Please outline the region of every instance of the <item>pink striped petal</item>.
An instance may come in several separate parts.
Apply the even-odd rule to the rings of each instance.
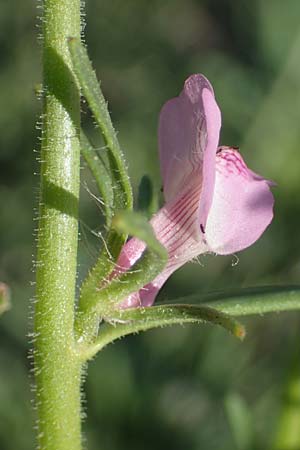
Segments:
[[[196,74],[188,78],[185,83],[184,88],[179,97],[170,100],[162,108],[159,121],[159,149],[165,201],[173,199],[192,183],[202,185],[202,179],[206,178],[207,185],[201,208],[204,215],[207,215],[211,200],[214,181],[214,174],[215,154],[217,149],[221,122],[220,112],[214,97],[213,90],[208,80],[202,74]],[[205,174],[201,175],[204,168]]]
[[[273,218],[273,208],[274,200],[270,188],[271,183],[248,169],[241,156],[236,149],[228,147],[220,147],[219,151],[216,158],[216,176],[213,200],[211,208],[209,212],[205,234],[206,241],[211,250],[218,254],[229,254],[240,251],[254,243],[262,234]]]
[[[208,250],[206,246],[199,228],[199,205],[200,189],[189,189],[189,190],[174,200],[169,202],[152,218],[151,223],[157,239],[164,245],[168,252],[168,262],[163,272],[156,277],[152,282],[145,286],[138,293],[134,293],[121,304],[121,307],[146,306],[152,305],[158,292],[169,276],[176,270],[188,261],[200,254]],[[117,263],[117,271],[120,273],[130,268],[141,256],[145,248],[144,244],[136,238],[131,238],[123,248]]]

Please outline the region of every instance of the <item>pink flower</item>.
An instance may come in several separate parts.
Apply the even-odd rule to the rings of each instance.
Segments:
[[[169,276],[177,269],[198,255],[208,252],[224,255],[237,252],[253,244],[262,234],[273,218],[273,197],[270,191],[271,182],[250,171],[235,147],[218,147],[221,116],[211,85],[203,75],[197,74],[187,78],[180,96],[170,100],[162,107],[159,122],[159,147],[164,196],[166,203],[152,219],[151,223],[157,238],[168,250],[168,262],[164,270],[150,283],[131,295],[121,303],[121,307],[148,306],[152,305],[158,292]],[[117,262],[119,273],[128,270],[141,257],[146,245],[136,238],[131,238],[124,246]]]

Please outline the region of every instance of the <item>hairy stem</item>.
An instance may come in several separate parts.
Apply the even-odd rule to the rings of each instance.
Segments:
[[[75,350],[74,333],[74,309],[77,251],[80,148],[80,99],[71,67],[67,42],[68,36],[76,36],[80,40],[80,0],[44,0],[43,25],[43,78],[44,94],[41,162],[41,177],[38,238],[36,301],[35,310],[35,342],[34,351],[36,386],[36,402],[38,418],[38,447],[43,450],[81,450],[80,413],[80,385],[81,367]]]

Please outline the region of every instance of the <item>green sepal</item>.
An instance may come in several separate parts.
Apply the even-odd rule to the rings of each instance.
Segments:
[[[86,310],[96,310],[101,317],[110,317],[110,314],[117,308],[119,303],[129,295],[137,291],[156,277],[164,268],[167,262],[168,256],[167,251],[155,237],[152,227],[145,217],[138,213],[123,211],[116,214],[113,219],[112,224],[113,228],[120,234],[128,234],[137,238],[146,244],[146,248],[141,257],[128,271],[117,276],[108,282],[105,286],[101,287],[100,283],[101,279],[99,281],[99,288],[90,293],[90,297],[85,296],[85,302],[81,304],[81,309]]]

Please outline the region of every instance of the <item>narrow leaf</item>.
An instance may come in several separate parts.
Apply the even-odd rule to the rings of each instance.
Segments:
[[[213,292],[205,294],[193,295],[172,300],[172,303],[195,302],[211,307],[233,316],[242,316],[287,311],[300,309],[300,286],[269,286],[249,288],[219,292]]]
[[[85,359],[90,359],[105,346],[113,341],[126,335],[155,328],[178,324],[193,323],[202,323],[207,322],[221,326],[240,339],[243,339],[245,335],[245,328],[238,322],[229,316],[211,308],[195,305],[169,305],[165,306],[154,306],[146,308],[141,307],[137,308],[115,311],[113,315],[109,318],[110,323],[107,323],[100,327],[100,333],[95,343],[85,350],[84,355]]]
[[[115,204],[117,209],[132,209],[133,202],[132,195],[132,190],[127,171],[125,160],[122,152],[109,114],[108,109],[95,73],[93,69],[85,47],[75,38],[69,38],[69,48],[74,71],[77,77],[79,84],[97,123],[102,133],[104,141],[110,153],[110,158],[115,179],[114,187],[115,189]]]

